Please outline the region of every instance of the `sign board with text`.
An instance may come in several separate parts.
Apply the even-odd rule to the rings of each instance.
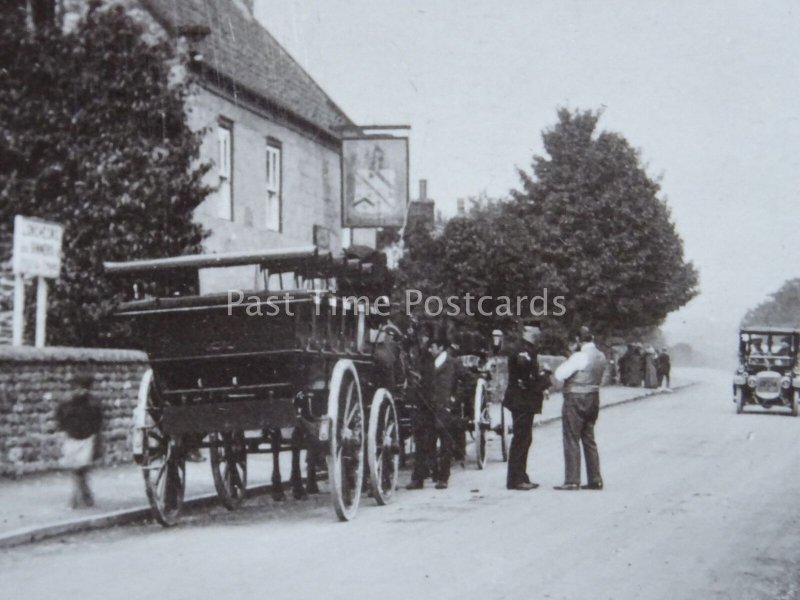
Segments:
[[[58,278],[61,270],[61,252],[64,227],[59,224],[38,219],[16,215],[14,223],[12,270],[15,274],[53,278]]]

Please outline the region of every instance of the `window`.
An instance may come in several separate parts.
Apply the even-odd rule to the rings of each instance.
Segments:
[[[219,183],[218,193],[217,216],[222,219],[233,220],[232,164],[233,159],[232,146],[232,124],[228,122],[220,122],[217,129],[218,135],[218,161]]]
[[[267,143],[266,156],[266,214],[265,225],[268,230],[281,232],[281,143],[275,140],[269,139]]]

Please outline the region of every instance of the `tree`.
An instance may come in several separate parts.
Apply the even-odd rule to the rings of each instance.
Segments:
[[[168,41],[145,43],[142,29],[120,6],[98,11],[96,2],[70,33],[55,27],[27,28],[24,8],[9,9],[0,14],[0,189],[0,236],[10,233],[15,213],[61,222],[65,227],[62,277],[53,284],[49,309],[50,343],[70,345],[109,345],[123,342],[105,318],[122,290],[102,273],[102,261],[199,252],[205,233],[192,219],[192,212],[211,190],[201,182],[208,165],[198,165],[200,134],[189,129],[184,108],[191,84],[171,78],[171,69],[179,63]]]
[[[409,227],[404,238],[406,253],[400,263],[395,296],[401,301],[406,289],[418,290],[425,296],[454,297],[459,310],[459,322],[486,335],[494,328],[503,328],[511,334],[521,320],[531,320],[541,315],[530,313],[530,301],[541,293],[535,279],[531,278],[530,235],[515,204],[481,195],[470,199],[470,208],[466,214],[448,220],[437,237],[426,227]],[[564,352],[566,335],[556,324],[550,323],[545,330],[544,348],[554,352]],[[522,310],[518,314],[516,301],[522,299]],[[540,266],[540,271],[546,272],[546,266]],[[479,298],[486,298],[479,307]],[[539,302],[535,310],[542,310]]]
[[[439,262],[436,258],[440,253],[441,243],[424,224],[418,221],[410,221],[403,234],[404,254],[400,260],[394,281],[393,302],[405,308],[406,290],[417,290],[426,295],[432,295],[438,293],[441,288],[440,281]]]
[[[535,156],[531,175],[521,170],[522,190],[513,191],[511,201],[476,198],[467,214],[449,220],[437,238],[426,232],[406,236],[407,255],[401,263],[398,284],[441,296],[460,296],[462,311],[466,309],[464,295],[489,296],[495,301],[483,303],[490,315],[475,314],[471,321],[480,329],[509,328],[520,321],[542,318],[546,345],[552,351],[565,351],[567,338],[584,323],[601,336],[652,336],[668,313],[687,303],[696,293],[697,274],[692,264],[684,261],[682,243],[670,219],[669,209],[658,196],[659,185],[646,174],[637,153],[619,133],[595,132],[600,113],[559,111],[559,123],[542,134],[547,157]],[[501,298],[525,299],[510,315],[499,308]],[[567,311],[563,314],[555,300],[560,297]],[[535,296],[541,300],[536,304],[529,303]]]
[[[697,273],[692,263],[684,260],[682,241],[675,230],[668,207],[658,196],[660,185],[647,175],[638,154],[620,134],[596,130],[600,112],[560,109],[556,126],[542,133],[546,156],[534,156],[531,174],[520,170],[522,189],[512,192],[531,237],[531,256],[534,260],[529,272],[539,285],[566,298],[567,312],[561,320],[566,329],[572,330],[584,323],[601,335],[622,334],[633,329],[657,326],[671,312],[687,303],[697,292]]]
[[[747,312],[742,322],[742,327],[757,326],[800,327],[800,278],[785,281],[779,290],[769,296],[770,298]]]

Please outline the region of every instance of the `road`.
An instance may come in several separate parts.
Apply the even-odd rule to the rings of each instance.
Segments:
[[[543,487],[533,492],[506,491],[498,447],[489,448],[491,461],[485,471],[455,469],[449,490],[400,491],[393,505],[378,508],[366,497],[355,522],[335,523],[327,496],[276,505],[268,498],[251,499],[237,514],[215,509],[209,514],[190,515],[180,527],[166,531],[154,525],[128,527],[12,549],[0,555],[0,587],[3,598],[127,598],[190,599],[214,598],[427,599],[517,598],[580,599],[787,599],[800,597],[800,462],[798,458],[800,419],[771,415],[734,415],[727,375],[706,375],[704,382],[682,391],[603,410],[597,428],[606,491],[557,492],[550,488],[564,477],[559,423],[536,428],[529,472]]]

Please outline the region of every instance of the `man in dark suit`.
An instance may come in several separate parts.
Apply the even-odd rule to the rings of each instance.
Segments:
[[[415,466],[411,482],[406,489],[421,489],[428,470],[428,465],[433,465],[432,470],[437,480],[436,489],[446,489],[448,485],[453,442],[449,428],[451,424],[451,412],[456,383],[455,361],[447,353],[448,343],[443,333],[436,333],[430,343],[429,352],[432,359],[432,369],[429,376],[430,385],[423,388],[419,410],[417,428],[415,432],[416,442]],[[441,446],[436,452],[437,440]]]
[[[535,414],[541,413],[545,390],[550,386],[549,374],[539,368],[537,346],[541,331],[538,325],[525,325],[522,332],[522,345],[510,353],[508,359],[508,381],[504,401],[505,406],[512,414],[513,435],[509,454],[507,480],[507,488],[517,490],[529,490],[537,488],[539,484],[531,482],[526,472],[529,449],[532,441],[532,428]]]

